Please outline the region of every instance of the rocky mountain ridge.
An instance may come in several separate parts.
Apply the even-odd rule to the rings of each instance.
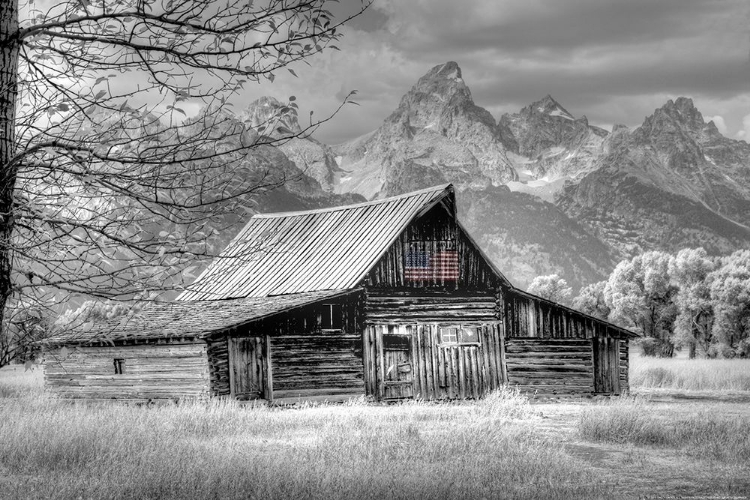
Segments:
[[[310,139],[294,139],[279,147],[286,157],[320,186],[320,192],[363,196],[368,199],[388,196],[450,181],[458,188],[459,216],[494,261],[516,285],[525,286],[534,276],[556,272],[577,287],[603,278],[618,260],[646,250],[703,246],[711,253],[725,253],[750,244],[750,145],[721,136],[713,121],[707,123],[689,98],[680,98],[666,103],[633,130],[617,125],[610,132],[590,124],[585,116],[577,118],[549,95],[515,113],[503,114],[497,121],[488,111],[475,104],[457,63],[449,62],[430,69],[401,99],[398,105],[377,130],[344,144],[330,147]],[[285,123],[280,135],[294,130],[294,123]],[[257,111],[249,110],[246,117],[258,116]]]

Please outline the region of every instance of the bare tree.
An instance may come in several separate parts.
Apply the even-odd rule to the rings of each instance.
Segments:
[[[252,210],[252,195],[287,182],[290,172],[275,171],[265,125],[253,131],[224,111],[227,98],[248,83],[274,79],[276,71],[294,71],[289,65],[336,46],[342,24],[364,11],[372,0],[361,0],[354,6],[336,7],[337,0],[38,0],[19,5],[17,0],[1,0],[0,5],[0,249],[0,352],[0,366],[12,360],[19,342],[8,338],[11,315],[20,310],[6,307],[15,300],[25,310],[63,292],[105,298],[138,299],[191,278],[191,262],[212,255],[217,229]],[[293,96],[279,114],[297,114]],[[339,9],[341,16],[332,15],[329,4]]]

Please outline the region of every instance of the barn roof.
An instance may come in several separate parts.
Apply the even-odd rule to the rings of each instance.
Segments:
[[[206,337],[212,333],[233,328],[285,311],[346,294],[358,292],[360,290],[327,290],[288,295],[265,297],[254,297],[215,301],[186,301],[151,303],[138,313],[101,322],[78,325],[68,331],[59,333],[47,339],[44,343],[54,345],[73,343],[108,342],[134,340]]]
[[[452,185],[448,184],[370,202],[310,211],[255,215],[217,258],[176,300],[213,300],[244,297],[259,297],[334,289],[347,289],[356,287],[408,225],[443,199],[454,196]]]

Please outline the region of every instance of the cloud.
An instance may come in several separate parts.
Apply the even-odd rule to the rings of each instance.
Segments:
[[[522,107],[550,93],[576,116],[586,115],[593,124],[620,123],[635,127],[669,99],[688,95],[706,116],[722,116],[729,136],[737,133],[742,118],[750,109],[747,25],[750,9],[745,0],[658,0],[527,0],[523,2],[507,0],[377,0],[366,14],[345,28],[339,44],[341,52],[332,51],[293,67],[300,79],[278,74],[273,85],[250,86],[248,90],[255,98],[268,93],[280,98],[296,94],[305,118],[312,108],[319,117],[334,109],[348,90],[357,89],[359,106],[347,107],[315,133],[320,140],[330,143],[342,142],[375,129],[398,105],[399,99],[432,67],[452,59],[458,62],[477,104],[490,110],[497,119],[503,112],[516,112]]]
[[[723,117],[718,115],[711,117],[707,117],[706,120],[713,121],[716,126],[718,130],[721,134],[726,135],[728,130],[726,123]]]
[[[736,137],[739,139],[744,140],[750,144],[750,114],[743,117],[742,124],[743,128],[737,132]]]

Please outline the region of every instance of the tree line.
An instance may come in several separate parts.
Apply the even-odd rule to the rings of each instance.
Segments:
[[[569,304],[584,313],[610,321],[633,330],[643,335],[642,345],[645,355],[672,357],[676,348],[688,348],[690,359],[697,356],[716,357],[750,357],[750,250],[739,250],[724,256],[711,256],[702,248],[680,250],[675,254],[659,251],[650,251],[620,262],[606,280],[587,285],[571,300],[572,291],[565,281],[556,275],[536,277],[529,287],[529,292],[551,300]]]

